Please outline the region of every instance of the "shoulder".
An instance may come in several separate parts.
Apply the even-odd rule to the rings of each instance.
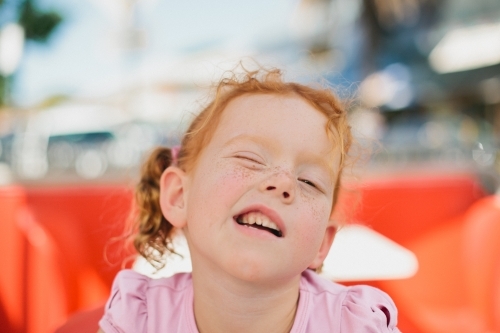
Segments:
[[[310,306],[314,308],[310,315],[323,318],[310,319],[316,322],[325,322],[325,318],[330,318],[333,326],[338,328],[330,331],[349,332],[378,332],[387,333],[400,332],[397,328],[397,310],[393,301],[387,294],[376,288],[365,285],[352,286],[348,287],[335,283],[320,276],[313,272],[304,272],[301,284],[301,292],[305,292],[309,295],[309,299]]]
[[[341,323],[343,331],[350,332],[363,332],[372,330],[374,332],[400,332],[397,328],[397,310],[393,301],[385,292],[373,287],[364,285],[348,287],[342,306],[341,317]]]
[[[192,288],[191,279],[191,275],[186,273],[178,274],[168,278],[153,279],[131,270],[123,270],[118,273],[114,280],[110,296],[106,304],[104,316],[99,323],[100,327],[107,333],[116,332],[146,332],[150,326],[151,320],[155,320],[156,315],[160,310],[180,308],[186,292]]]

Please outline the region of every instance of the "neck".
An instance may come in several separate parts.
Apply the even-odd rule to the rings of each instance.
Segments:
[[[239,332],[243,333],[252,332],[288,333],[292,328],[298,303],[300,276],[289,281],[271,286],[264,286],[254,283],[241,281],[227,275],[202,272],[193,270],[194,305],[195,319],[200,333],[229,332]]]

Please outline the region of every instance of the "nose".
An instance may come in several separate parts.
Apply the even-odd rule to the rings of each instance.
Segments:
[[[277,173],[263,181],[260,187],[261,191],[264,192],[269,193],[280,198],[284,203],[290,203],[294,200],[295,194],[295,183],[294,179],[290,175],[283,173]]]

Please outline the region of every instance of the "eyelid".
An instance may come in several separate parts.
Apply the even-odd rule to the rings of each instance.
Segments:
[[[316,183],[315,185],[314,182],[308,179],[303,178],[299,178],[299,181],[303,182],[305,184],[309,185],[313,187],[316,187]]]
[[[302,178],[298,178],[298,180],[312,187],[317,188],[318,188],[318,187],[315,182],[312,181],[308,179]]]
[[[264,160],[258,155],[254,153],[244,151],[246,152],[238,152],[233,155],[237,158],[245,159],[259,164],[264,164]]]
[[[325,190],[320,181],[313,181],[307,178],[298,178],[298,180],[310,187],[317,190],[322,193],[325,193]],[[308,184],[309,183],[311,184]]]

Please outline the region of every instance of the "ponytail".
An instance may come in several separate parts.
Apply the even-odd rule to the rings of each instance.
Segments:
[[[173,160],[171,148],[159,147],[152,152],[142,167],[140,180],[136,187],[135,198],[135,215],[133,223],[134,234],[133,239],[134,248],[151,264],[156,268],[160,269],[165,265],[164,258],[165,254],[170,253],[175,253],[172,243],[172,237],[174,232],[174,228],[170,222],[166,220],[162,213],[159,200],[160,198],[160,179],[163,171],[171,165]]]

